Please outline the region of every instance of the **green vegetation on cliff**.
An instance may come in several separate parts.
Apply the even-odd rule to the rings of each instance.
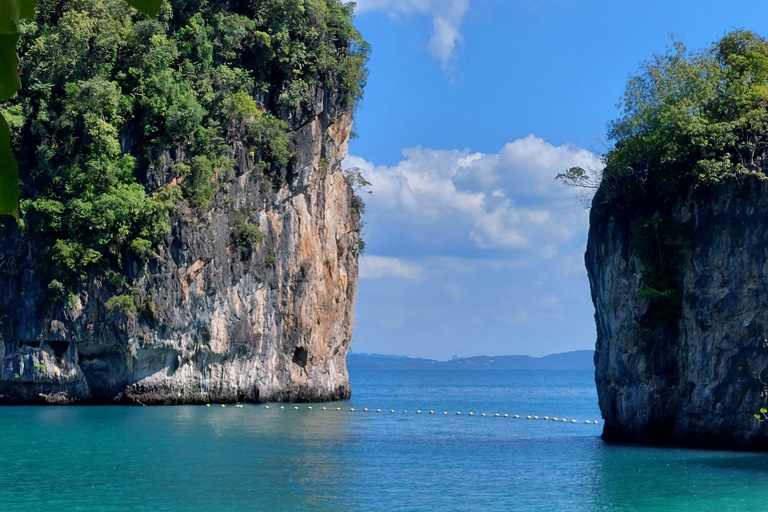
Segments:
[[[337,91],[340,109],[351,108],[361,96],[366,77],[367,46],[351,23],[352,7],[337,0],[170,0],[163,4],[156,18],[149,18],[117,0],[41,0],[35,22],[22,22],[19,49],[24,86],[15,98],[1,107],[13,133],[13,147],[20,165],[22,235],[39,257],[40,269],[49,273],[53,294],[61,294],[96,268],[120,269],[127,257],[145,257],[169,231],[169,217],[182,199],[198,210],[208,208],[215,194],[216,174],[235,165],[224,153],[235,140],[245,145],[266,183],[276,184],[282,170],[292,165],[285,121],[315,102],[314,87]],[[147,177],[153,169],[170,167],[178,179],[154,188]],[[244,247],[259,242],[255,228],[244,222],[237,241]]]
[[[747,174],[766,176],[766,150],[768,146],[768,42],[749,31],[734,31],[705,51],[691,53],[678,41],[669,52],[643,64],[640,73],[629,81],[622,103],[623,116],[609,125],[609,137],[617,143],[606,157],[606,176],[623,172],[652,173],[656,179],[677,183],[691,179],[697,182],[718,182],[727,178]]]

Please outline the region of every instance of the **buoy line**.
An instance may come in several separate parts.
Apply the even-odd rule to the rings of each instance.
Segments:
[[[523,418],[531,420],[555,421],[553,422],[576,424],[581,422],[574,419],[569,420],[565,417],[556,417],[532,415],[527,415]],[[504,418],[510,418],[509,413],[492,413],[489,415],[483,412],[479,417]],[[371,412],[381,413],[383,409],[373,409],[365,408],[361,410],[350,407],[349,412],[356,412],[360,413]],[[319,410],[330,412],[339,412],[343,410],[340,406],[333,409],[323,407]],[[455,416],[466,416],[475,417],[474,412],[470,411],[465,415],[460,411],[456,411]],[[584,420],[584,424],[598,425],[601,423],[597,420]],[[520,414],[516,414],[511,417],[516,420],[521,418]],[[313,406],[306,406],[306,410],[314,411]],[[245,406],[239,403],[234,406],[241,409]],[[422,410],[418,409],[414,414],[418,415],[422,414]],[[430,416],[435,414],[435,410],[429,410]],[[293,410],[300,410],[300,406],[294,406]],[[442,411],[442,415],[449,415],[448,411]],[[265,405],[263,409],[270,409],[270,405]],[[281,404],[280,409],[285,411],[285,406]],[[390,413],[396,413],[395,409],[390,409]],[[403,413],[408,413],[408,409],[404,409]],[[227,407],[222,402],[221,407]],[[205,406],[211,407],[210,402]]]

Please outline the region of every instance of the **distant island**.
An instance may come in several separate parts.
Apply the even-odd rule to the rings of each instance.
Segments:
[[[447,361],[441,361],[424,358],[413,358],[402,356],[360,353],[349,353],[347,357],[347,365],[351,368],[406,369],[425,369],[432,368],[436,369],[475,370],[479,369],[488,370],[594,370],[594,350],[580,350],[538,357],[534,357],[523,355],[494,356],[477,356],[465,358],[457,358]]]

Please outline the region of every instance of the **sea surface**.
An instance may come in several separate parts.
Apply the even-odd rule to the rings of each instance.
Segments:
[[[768,511],[768,455],[763,454],[610,446],[599,440],[601,425],[584,423],[600,419],[591,371],[385,370],[351,368],[354,398],[348,402],[306,405],[281,404],[232,406],[106,407],[0,407],[0,511],[479,511],[483,510],[656,511]]]

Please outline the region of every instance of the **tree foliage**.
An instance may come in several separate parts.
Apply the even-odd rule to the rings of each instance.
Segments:
[[[691,52],[679,41],[669,51],[643,64],[640,73],[630,79],[621,104],[623,116],[609,124],[609,136],[617,144],[606,156],[606,176],[621,172],[653,173],[656,178],[671,184],[691,180],[695,182],[716,182],[746,174],[766,176],[768,136],[768,43],[761,37],[748,31],[738,30],[728,34],[710,48],[700,52]]]
[[[157,17],[149,18],[117,0],[40,0],[34,21],[20,22],[18,48],[25,87],[0,109],[10,128],[21,175],[23,235],[36,249],[52,280],[67,288],[97,267],[119,268],[127,255],[147,256],[169,231],[169,217],[182,197],[194,208],[205,209],[212,203],[217,172],[235,165],[224,153],[235,140],[244,144],[267,179],[290,164],[285,118],[316,100],[307,95],[315,85],[339,92],[338,108],[349,108],[362,96],[368,47],[351,24],[352,8],[338,0],[170,0],[158,6]],[[157,167],[169,168],[179,179],[159,188],[149,188],[147,174]],[[7,161],[1,161],[0,174],[0,205],[17,204],[11,194],[4,196],[10,179],[17,184]],[[10,145],[3,145],[4,124],[0,120],[0,158],[10,154]],[[146,7],[147,1],[137,0],[130,4]]]

